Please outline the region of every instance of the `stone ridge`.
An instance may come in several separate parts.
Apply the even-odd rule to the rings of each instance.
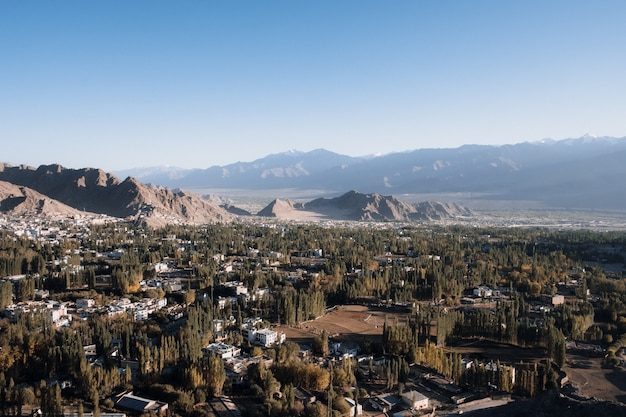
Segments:
[[[132,220],[155,227],[173,223],[197,224],[230,221],[233,216],[221,207],[195,194],[179,191],[175,192],[166,188],[146,185],[131,177],[121,181],[113,175],[98,169],[66,169],[59,165],[43,165],[37,168],[24,166],[14,167],[3,163],[0,167],[0,181],[4,182],[0,190],[0,211],[13,214],[22,214],[31,213],[69,215],[85,212]]]
[[[430,221],[448,219],[461,216],[465,217],[475,215],[472,211],[458,204],[435,202],[430,201],[416,204],[410,204],[399,200],[392,196],[385,196],[375,193],[365,194],[354,191],[349,191],[341,196],[334,198],[320,198],[304,203],[287,200],[276,199],[256,214],[259,216],[270,217],[287,220],[308,220],[313,219],[336,220],[371,221]]]

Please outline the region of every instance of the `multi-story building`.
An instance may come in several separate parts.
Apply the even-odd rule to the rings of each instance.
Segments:
[[[277,343],[283,343],[286,339],[284,333],[279,333],[273,330],[269,329],[262,329],[258,330],[253,326],[244,326],[242,329],[242,334],[243,338],[251,343],[263,346],[264,347],[269,347]]]
[[[227,359],[235,357],[241,355],[241,349],[237,347],[223,343],[212,343],[203,348],[203,352],[206,354],[214,353],[223,359]]]

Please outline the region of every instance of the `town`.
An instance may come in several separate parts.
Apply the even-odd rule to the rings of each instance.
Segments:
[[[626,234],[615,232],[398,224],[314,224],[263,220],[199,226],[170,225],[156,230],[106,218],[96,221],[73,217],[60,220],[4,217],[1,221],[0,272],[0,404],[3,414],[98,416],[144,415],[217,416],[389,416],[446,415],[499,406],[555,391],[578,400],[584,397],[575,385],[585,363],[594,365],[594,372],[622,372],[626,342],[626,290],[623,277]],[[619,402],[623,384],[604,392]]]

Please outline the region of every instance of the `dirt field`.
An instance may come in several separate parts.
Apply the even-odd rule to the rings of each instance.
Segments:
[[[480,339],[472,339],[465,341],[461,340],[450,346],[446,350],[450,352],[460,353],[465,358],[475,358],[484,361],[491,360],[495,361],[499,360],[504,363],[518,363],[521,361],[525,363],[533,363],[545,358],[547,352],[542,348],[526,348],[509,344]]]
[[[289,340],[299,343],[309,343],[325,330],[330,336],[338,340],[348,340],[358,342],[362,340],[380,341],[385,317],[390,324],[396,319],[400,322],[406,322],[407,314],[384,310],[374,310],[365,306],[355,305],[340,306],[333,311],[317,319],[303,323],[297,327],[280,326],[277,330],[284,332]]]
[[[602,358],[591,358],[577,355],[573,355],[568,353],[566,363],[562,369],[567,373],[570,382],[577,390],[578,394],[585,397],[626,403],[626,370],[620,368],[610,369],[602,368]]]

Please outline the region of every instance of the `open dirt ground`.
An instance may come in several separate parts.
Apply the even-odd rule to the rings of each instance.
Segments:
[[[562,369],[567,373],[570,382],[577,390],[578,394],[585,397],[620,402],[626,404],[626,370],[619,367],[612,369],[602,368],[602,358],[591,358],[579,355],[573,355],[568,353],[566,363]]]
[[[309,343],[325,330],[330,336],[338,340],[349,340],[357,342],[363,340],[380,341],[385,319],[390,323],[396,319],[400,322],[405,322],[408,314],[382,310],[374,310],[366,306],[354,305],[346,306],[340,306],[318,319],[305,322],[296,327],[280,326],[279,330],[285,333],[288,339],[300,343]]]
[[[446,350],[450,352],[460,353],[465,358],[475,358],[484,361],[491,360],[496,361],[498,360],[504,363],[519,363],[520,361],[526,363],[532,363],[537,362],[546,357],[546,349],[540,348],[522,347],[510,344],[481,339],[471,339],[469,340],[459,340],[451,344]]]

